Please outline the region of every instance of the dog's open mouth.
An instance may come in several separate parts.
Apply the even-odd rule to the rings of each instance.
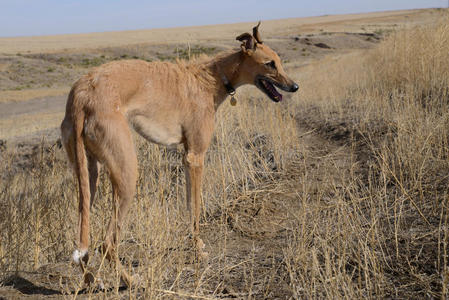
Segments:
[[[256,86],[266,94],[271,100],[275,102],[279,102],[282,101],[283,97],[277,90],[275,86],[275,85],[281,88],[279,84],[266,77],[262,76],[258,76],[256,79]]]

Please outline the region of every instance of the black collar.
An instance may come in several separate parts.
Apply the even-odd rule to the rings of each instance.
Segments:
[[[228,94],[232,96],[235,94],[235,90],[232,85],[231,85],[229,81],[226,82],[225,80],[224,85]]]
[[[217,68],[224,85],[227,93],[228,94],[232,96],[235,95],[236,91],[235,90],[226,76],[223,72],[222,73],[220,69],[217,64],[216,66]]]

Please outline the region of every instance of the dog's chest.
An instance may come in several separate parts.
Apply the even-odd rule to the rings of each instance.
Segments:
[[[142,136],[149,141],[155,143],[167,146],[178,144],[182,141],[182,129],[180,124],[171,120],[167,119],[163,120],[159,120],[152,118],[148,118],[144,116],[134,116],[129,120],[135,130]]]

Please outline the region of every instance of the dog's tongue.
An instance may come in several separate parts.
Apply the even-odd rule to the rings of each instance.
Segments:
[[[277,91],[275,88],[273,88],[274,90],[273,94],[276,100],[281,101],[283,100],[283,98],[282,94],[281,94],[278,92]]]
[[[264,81],[264,84],[272,94],[274,98],[278,101],[282,101],[282,94],[280,94],[272,84],[268,82]]]

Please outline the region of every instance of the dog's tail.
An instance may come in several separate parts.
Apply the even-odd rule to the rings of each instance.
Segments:
[[[81,88],[75,84],[70,93],[68,101],[68,105],[71,104],[71,117],[73,121],[74,145],[74,150],[75,157],[74,164],[79,186],[79,212],[80,216],[79,223],[79,251],[87,253],[89,233],[89,220],[90,198],[89,173],[88,168],[88,164],[85,145],[83,136],[83,132],[86,115],[85,106],[88,101],[89,91]]]

